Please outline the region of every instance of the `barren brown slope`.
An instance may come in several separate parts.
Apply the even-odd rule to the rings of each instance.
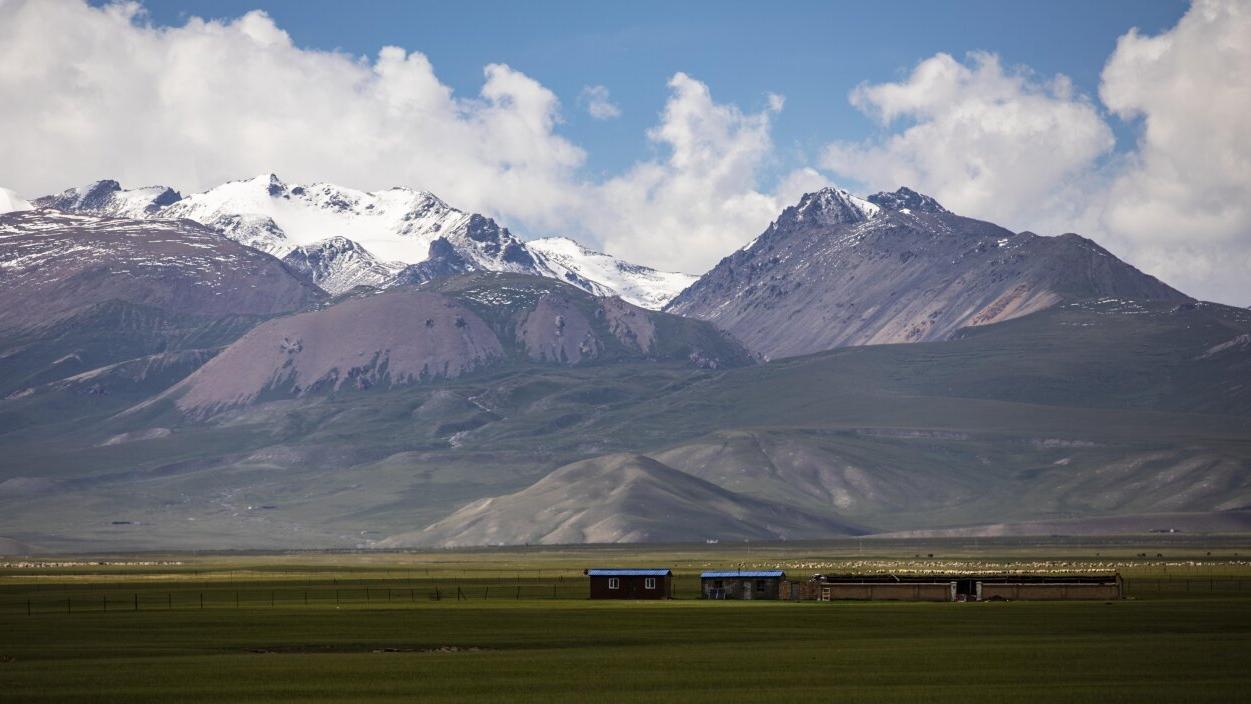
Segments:
[[[582,365],[622,360],[682,360],[694,366],[726,367],[752,363],[747,351],[708,324],[643,309],[615,299],[597,298],[569,285],[533,276],[485,273],[345,298],[325,308],[265,322],[242,337],[210,362],[161,397],[173,399],[180,409],[199,415],[253,402],[336,390],[381,388],[458,377],[470,371],[505,362]]]
[[[400,384],[435,378],[452,378],[504,357],[500,341],[481,318],[455,300],[434,292],[402,290],[379,295],[350,299],[324,309],[272,320],[256,327],[163,396],[175,399],[180,408],[201,413],[254,401],[266,394],[300,395],[312,391]]]
[[[799,204],[787,209],[755,242],[725,259],[675,299],[665,310],[710,321],[736,336],[752,350],[776,359],[847,346],[948,339],[958,328],[1010,320],[1066,301],[1104,297],[1184,302],[1188,297],[1123,262],[1093,242],[1074,234],[1051,237],[1011,232],[993,224],[954,215],[929,198],[904,189],[863,200],[832,188],[804,196]]]
[[[476,501],[423,530],[398,535],[381,542],[382,547],[425,546],[451,547],[472,545],[675,542],[715,539],[737,540],[818,538],[859,533],[855,528],[828,515],[820,516],[787,506],[739,495],[640,455],[616,454],[564,465],[526,489],[513,494]]]
[[[270,315],[298,310],[325,298],[318,288],[302,282],[275,258],[229,240],[215,232],[189,221],[147,221],[63,213],[51,210],[34,210],[0,215],[0,261],[5,275],[0,278],[0,329],[21,329],[44,325],[90,307],[112,300],[157,308],[174,314],[208,317],[235,315]]]

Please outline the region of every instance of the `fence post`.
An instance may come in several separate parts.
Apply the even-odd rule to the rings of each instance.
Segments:
[[[108,607],[107,594],[102,596],[103,611],[106,612]]]
[[[516,594],[515,599],[519,601],[520,597],[521,588],[519,584],[516,588]]]
[[[484,600],[489,599],[489,586],[485,587],[484,588]]]
[[[138,612],[139,608],[138,596],[136,592],[134,595],[134,603],[133,610]]]
[[[202,591],[199,595],[200,609],[203,610],[204,608],[204,595]]]
[[[303,599],[304,601],[304,605],[308,606],[308,592],[304,591]]]
[[[67,597],[66,602],[67,610],[67,614],[72,613],[71,598]]]
[[[240,605],[240,596],[238,591],[237,590],[235,595],[236,597],[235,602],[236,600],[236,608],[238,609]]]
[[[553,599],[557,598],[557,585],[553,584]]]
[[[29,598],[26,603],[27,610],[27,614],[28,616],[32,615],[31,602]]]
[[[272,589],[271,592],[271,606],[272,608],[275,604],[275,593]]]
[[[336,605],[340,605],[340,595],[339,590],[335,589],[335,599]]]

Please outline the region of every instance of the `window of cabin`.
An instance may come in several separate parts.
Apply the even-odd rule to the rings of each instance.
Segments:
[[[608,589],[613,590],[619,589],[619,578],[613,577],[608,578]]]
[[[724,587],[723,580],[714,580],[713,585],[714,588],[719,589],[723,589]]]
[[[755,580],[755,590],[758,592],[764,592],[766,583],[765,580]]]
[[[656,580],[653,576],[645,579],[645,589],[651,590],[656,588]]]

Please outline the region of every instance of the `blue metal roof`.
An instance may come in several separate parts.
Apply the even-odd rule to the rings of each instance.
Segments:
[[[786,574],[781,570],[768,570],[764,571],[707,571],[700,574],[701,578],[777,578],[782,577]]]
[[[654,569],[613,568],[586,569],[587,576],[670,576],[671,570],[666,568]]]

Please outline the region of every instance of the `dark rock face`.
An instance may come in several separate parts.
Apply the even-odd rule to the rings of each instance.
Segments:
[[[882,192],[869,196],[867,200],[885,209],[898,211],[907,209],[916,212],[921,212],[935,214],[949,212],[931,197],[918,193],[906,187],[902,187],[894,192]]]
[[[1073,234],[1045,238],[1028,232],[1017,234],[989,223],[954,215],[930,198],[907,189],[873,195],[867,201],[827,188],[788,208],[755,242],[723,260],[667,306],[666,311],[711,321],[734,335],[754,351],[776,359],[846,346],[941,340],[965,326],[994,323],[1035,312],[1064,301],[1109,296],[1149,300],[1189,301],[1188,297],[1123,262],[1089,240]]]
[[[93,183],[83,189],[70,189],[60,194],[39,198],[31,203],[37,207],[46,207],[64,210],[71,210],[90,212],[97,210],[109,202],[113,195],[122,190],[118,181],[106,179]]]
[[[462,255],[460,251],[446,238],[440,237],[430,243],[428,260],[407,266],[398,273],[392,281],[391,285],[418,285],[435,279],[474,271],[476,267]]]
[[[68,212],[129,217],[145,217],[155,215],[159,210],[180,200],[183,196],[169,187],[154,187],[125,191],[116,180],[104,179],[80,188],[71,188],[59,194],[46,196],[36,199],[32,204],[39,208],[49,208]]]
[[[538,273],[534,259],[522,242],[518,240],[505,228],[499,226],[493,219],[477,214],[471,214],[461,233],[452,233],[448,236],[455,238],[458,244],[466,245],[475,251],[480,259],[502,261],[520,268],[526,273]]]
[[[324,299],[322,291],[299,280],[275,258],[227,239],[212,230],[188,221],[149,221],[67,214],[46,209],[0,215],[0,261],[6,265],[4,278],[0,278],[0,297],[7,305],[0,312],[0,329],[17,329],[46,324],[102,302],[114,300],[158,308],[175,314],[214,317],[233,315],[270,315],[297,310]]]
[[[395,274],[395,266],[382,263],[355,241],[342,237],[333,237],[312,245],[298,247],[283,257],[282,262],[294,273],[302,279],[317,286],[331,295],[339,295],[359,286],[379,287],[390,282]]]

